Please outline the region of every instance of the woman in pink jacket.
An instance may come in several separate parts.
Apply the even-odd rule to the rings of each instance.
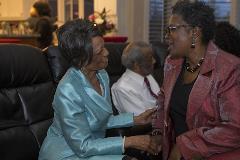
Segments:
[[[185,0],[176,3],[172,12],[166,34],[166,39],[169,45],[169,56],[166,60],[164,72],[164,80],[162,88],[159,94],[159,108],[153,122],[155,128],[155,133],[158,132],[162,138],[163,160],[196,160],[200,159],[215,160],[240,160],[240,59],[220,49],[211,41],[214,35],[215,21],[213,10],[202,2],[192,2]]]

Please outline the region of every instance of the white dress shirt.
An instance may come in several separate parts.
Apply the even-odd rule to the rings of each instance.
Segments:
[[[144,81],[144,77],[128,69],[126,71],[116,83],[114,83],[111,89],[113,102],[119,113],[123,113],[128,112],[134,113],[135,116],[140,114],[146,110],[151,108],[156,107],[156,100],[150,93]],[[151,88],[153,92],[157,95],[157,94],[160,90],[159,86],[155,79],[151,76],[153,75],[148,75],[147,77],[150,83]]]

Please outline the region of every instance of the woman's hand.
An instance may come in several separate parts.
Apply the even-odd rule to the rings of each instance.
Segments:
[[[161,146],[162,142],[162,135],[153,135],[155,136],[151,136],[152,140],[160,146]]]
[[[153,114],[156,110],[156,108],[151,108],[153,109],[149,109],[139,115],[134,117],[134,125],[143,125],[150,124],[152,121],[152,116]]]
[[[171,151],[170,157],[169,160],[180,160],[181,159],[181,155],[180,151],[177,146],[176,144],[175,144]]]
[[[138,135],[140,136],[136,136],[126,137],[125,140],[125,146],[123,147],[128,148],[133,148],[145,151],[149,153],[155,155],[153,154],[158,154],[161,150],[161,145],[160,145],[149,135]]]

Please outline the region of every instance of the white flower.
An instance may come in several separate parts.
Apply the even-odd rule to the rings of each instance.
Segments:
[[[101,24],[105,21],[104,20],[100,18],[96,18],[95,21],[96,24]]]

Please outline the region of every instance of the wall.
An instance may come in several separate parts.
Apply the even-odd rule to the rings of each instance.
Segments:
[[[35,1],[36,0],[0,0],[0,20],[24,20],[28,18],[29,16],[29,12],[32,5]]]
[[[107,12],[107,15],[109,15],[109,19],[115,24],[117,25],[118,24],[117,15],[117,0],[94,0],[94,11],[101,12],[102,12],[103,8],[105,8]]]
[[[128,37],[128,41],[135,41],[140,40],[149,42],[148,41],[148,23],[149,17],[148,19],[149,13],[149,1],[147,0],[94,0],[94,10],[100,12],[101,12],[104,7],[109,11],[108,15],[116,15],[111,17],[111,20],[116,24],[118,32],[114,34]]]
[[[117,0],[94,0],[94,10],[97,11],[101,12],[104,7],[107,9],[105,10],[109,10],[109,14],[116,14]]]
[[[118,26],[118,34],[128,36],[128,41],[139,41],[139,40],[148,42],[149,18],[149,1],[143,0],[118,0],[117,3]]]

